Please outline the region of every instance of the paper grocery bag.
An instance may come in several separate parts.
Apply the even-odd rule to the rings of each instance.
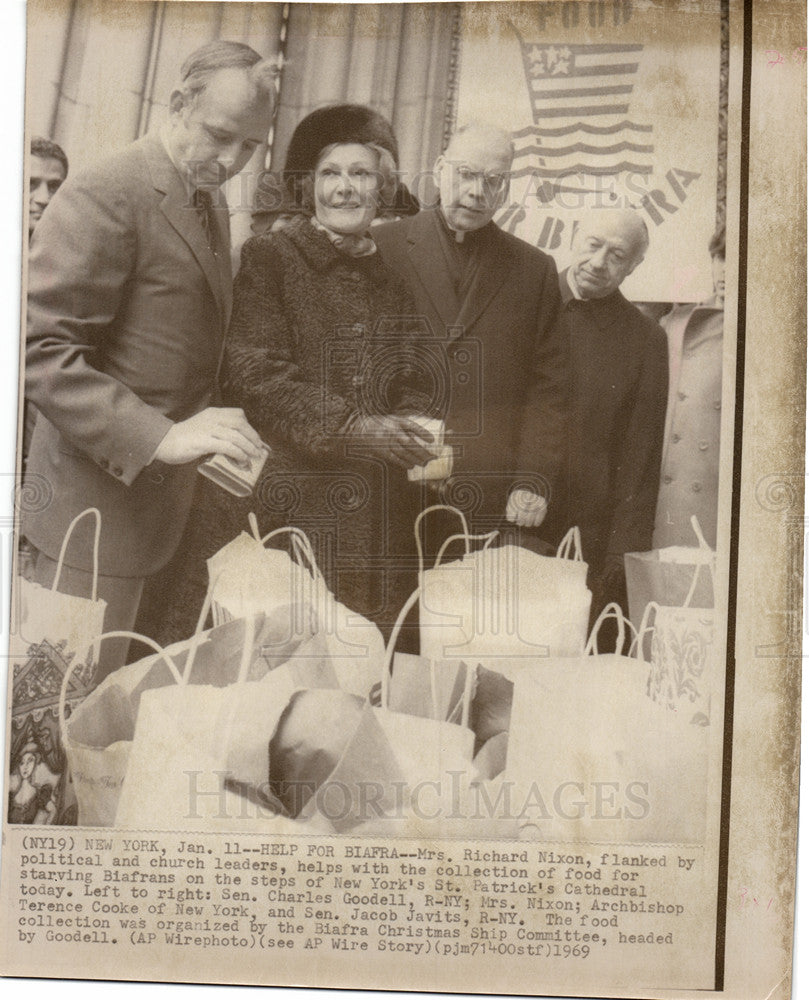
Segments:
[[[226,787],[249,786],[258,790],[266,789],[268,744],[281,716],[298,686],[328,687],[331,700],[338,696],[336,678],[327,658],[312,656],[300,645],[289,659],[266,670],[261,677],[250,679],[253,650],[261,648],[262,615],[237,622],[244,635],[239,670],[217,686],[194,682],[193,672],[179,683],[146,692],[141,699],[130,756],[116,815],[116,825],[157,829],[195,829],[211,820],[227,823],[234,818],[224,808]],[[240,821],[246,819],[241,810]]]
[[[544,663],[515,680],[506,772],[513,804],[521,813],[522,836],[551,841],[621,843],[699,843],[705,837],[708,760],[707,729],[690,725],[686,719],[651,700],[646,693],[648,666],[640,659],[613,653],[597,655],[593,636],[587,646],[593,653],[577,659],[561,658]],[[608,605],[593,630],[611,609]],[[621,633],[618,648],[624,647]]]
[[[343,691],[336,696],[309,690],[295,692],[281,715],[269,746],[269,786],[271,794],[280,800],[288,816],[337,832],[348,832],[382,816],[394,816],[403,809],[406,781],[388,739],[369,704]]]
[[[662,606],[684,606],[696,572],[713,556],[700,548],[672,547],[666,549],[637,553],[626,553],[624,557],[630,620],[636,628],[640,629],[645,607],[653,601]],[[711,574],[699,573],[691,601],[691,606],[710,609],[715,605]]]
[[[304,631],[309,627],[303,611],[314,605],[315,592],[313,579],[304,566],[284,550],[266,545],[272,539],[291,538],[300,530],[292,527],[274,530],[262,538],[259,534],[255,515],[250,515],[251,533],[243,532],[208,559],[207,565],[212,596],[212,609],[214,624],[261,613],[271,613],[278,608],[288,608],[290,636]]]
[[[643,629],[651,628],[651,660],[647,685],[649,697],[697,725],[706,726],[710,723],[711,690],[714,679],[712,675],[714,640],[714,610],[695,607],[660,607],[653,603],[648,606]]]
[[[634,627],[640,632],[647,606],[652,603],[662,607],[678,607],[713,608],[715,603],[714,574],[716,555],[706,542],[696,517],[692,517],[691,522],[698,545],[694,547],[675,546],[643,553],[628,553],[624,556],[630,619]]]
[[[378,722],[387,736],[400,768],[412,789],[430,782],[436,783],[443,797],[458,774],[470,777],[475,735],[469,727],[469,716],[475,681],[475,671],[462,662],[452,661],[437,663],[425,657],[412,657],[394,653],[404,621],[421,596],[420,586],[410,596],[402,608],[392,629],[381,665],[381,707],[374,709]],[[396,689],[400,690],[399,706],[418,710],[419,714],[394,709],[392,693]]]
[[[317,630],[324,642],[342,690],[353,693],[364,699],[368,697],[370,689],[377,679],[377,668],[386,646],[380,630],[373,622],[339,602],[329,588],[316,560],[312,545],[306,534],[298,529],[293,536],[293,548],[301,564],[305,566],[311,580],[313,605],[317,623]]]
[[[30,822],[31,810],[15,808],[14,791],[20,780],[19,766],[23,753],[34,753],[40,761],[31,777],[41,806],[34,814],[38,821],[63,825],[76,825],[78,811],[75,790],[69,774],[59,723],[59,701],[64,679],[69,678],[65,693],[65,710],[70,713],[92,689],[97,671],[98,653],[91,648],[92,640],[103,630],[106,602],[98,597],[98,556],[101,528],[101,514],[96,508],[89,508],[73,519],[64,536],[52,585],[47,588],[21,576],[14,582],[9,656],[11,676],[11,756],[8,780],[12,795],[7,816],[9,823]],[[59,588],[69,546],[77,524],[88,516],[95,520],[93,547],[93,574],[86,597],[62,593]]]
[[[494,546],[496,532],[483,537],[484,547],[473,552],[469,544],[476,539],[465,531],[446,540],[432,568],[421,568],[419,613],[421,654],[435,661],[458,658],[483,664],[512,679],[515,673],[548,656],[580,656],[584,651],[592,595],[586,586],[587,564],[582,561],[578,530],[573,528],[560,545],[556,557],[541,556],[517,545]],[[464,540],[466,550],[462,558],[440,563],[448,544],[457,539]],[[420,552],[419,520],[432,509],[450,509],[437,506],[421,513],[416,523],[416,537]]]
[[[228,788],[244,785],[259,789],[266,785],[267,738],[290,696],[283,670],[276,677],[280,683],[260,681],[220,688],[207,685],[175,685],[146,692],[142,699],[140,713],[116,814],[116,827],[125,828],[177,830],[248,829],[245,821],[273,816],[271,799],[257,799],[259,807],[252,813],[228,795]],[[234,771],[230,740],[237,728],[242,737],[240,767]]]
[[[251,534],[244,532],[209,559],[208,566],[215,623],[260,612],[273,613],[282,608],[288,609],[290,636],[306,634],[310,628],[310,613],[315,615],[315,628],[322,638],[342,689],[366,698],[376,676],[378,662],[384,651],[384,638],[374,623],[341,604],[330,590],[318,566],[310,540],[302,530],[296,527],[278,528],[261,538],[255,515],[249,517]],[[268,546],[269,541],[289,538],[291,553]]]
[[[235,679],[242,660],[244,644],[244,622],[235,620],[174,644],[164,651],[147,637],[131,635],[154,649],[156,653],[112,673],[68,715],[66,707],[70,674],[66,674],[61,704],[61,731],[79,806],[78,821],[82,826],[109,826],[114,824],[121,790],[126,773],[142,697],[149,690],[168,688],[179,683],[191,660],[189,679],[191,684],[223,686]],[[247,676],[255,680],[299,651],[301,663],[311,664],[312,669],[324,669],[327,659],[314,634],[304,638],[286,636],[287,610],[279,609],[276,616],[263,616],[258,622]]]
[[[16,581],[15,594],[15,616],[19,624],[19,634],[13,637],[12,654],[27,655],[31,646],[47,641],[69,659],[77,656],[85,662],[93,639],[103,631],[106,602],[98,597],[98,557],[101,529],[101,515],[97,508],[88,508],[75,517],[66,531],[59,555],[53,584],[48,588],[22,578]],[[59,584],[71,538],[78,523],[87,517],[94,517],[93,574],[90,592],[85,598],[59,592]]]

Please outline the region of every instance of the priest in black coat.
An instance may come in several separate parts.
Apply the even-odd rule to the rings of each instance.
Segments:
[[[569,372],[567,340],[559,326],[560,297],[554,261],[538,249],[499,229],[491,219],[507,198],[513,149],[508,135],[491,126],[476,124],[458,130],[436,163],[435,174],[440,194],[439,206],[373,230],[383,260],[405,279],[415,300],[424,331],[421,345],[426,387],[432,392],[433,414],[446,422],[446,441],[454,450],[453,474],[441,491],[444,500],[466,510],[474,530],[487,530],[510,523],[529,528],[539,527],[554,500],[558,476],[563,464]]]
[[[571,352],[572,386],[567,469],[563,477],[560,501],[545,528],[559,536],[571,525],[580,526],[583,554],[590,567],[589,583],[594,592],[593,616],[608,602],[616,600],[626,608],[623,556],[626,552],[650,550],[652,543],[668,388],[667,340],[663,330],[623,296],[618,287],[641,262],[648,246],[647,228],[638,214],[630,210],[592,210],[580,222],[574,240],[572,262],[559,278],[562,301],[562,322]]]

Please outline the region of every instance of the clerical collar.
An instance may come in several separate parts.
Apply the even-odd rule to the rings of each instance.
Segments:
[[[483,234],[488,231],[488,225],[475,230],[455,230],[449,224],[440,206],[437,208],[437,214],[444,231],[451,241],[459,247],[468,247],[476,245],[478,241],[486,238]]]
[[[580,293],[573,277],[573,268],[568,268],[566,272],[566,277],[567,283],[573,297],[578,300],[584,301],[583,297]]]

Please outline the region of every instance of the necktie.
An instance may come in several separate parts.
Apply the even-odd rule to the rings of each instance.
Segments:
[[[194,191],[193,201],[197,214],[206,237],[207,244],[210,250],[215,254],[217,253],[216,234],[216,224],[212,199],[209,191],[198,189]]]

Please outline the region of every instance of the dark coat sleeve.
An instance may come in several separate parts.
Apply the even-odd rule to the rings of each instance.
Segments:
[[[612,505],[614,510],[607,549],[608,555],[616,555],[631,551],[647,551],[651,546],[658,491],[668,390],[668,352],[666,336],[657,324],[643,318],[643,339],[644,349],[637,393],[624,436],[614,478]]]
[[[391,390],[386,395],[390,412],[403,416],[433,415],[434,402],[431,395],[424,390],[425,380],[429,380],[429,368],[433,354],[423,349],[430,343],[429,330],[425,330],[417,314],[413,298],[404,282],[391,269],[387,269],[387,298],[393,310],[377,324],[377,336],[382,338],[381,353],[377,360],[378,371],[372,375]]]
[[[535,278],[539,282],[535,340],[532,370],[530,374],[522,413],[518,451],[519,470],[537,473],[548,483],[544,494],[552,500],[566,457],[567,428],[570,385],[570,359],[569,340],[561,320],[561,302],[556,269],[553,260],[543,255],[543,266]]]

